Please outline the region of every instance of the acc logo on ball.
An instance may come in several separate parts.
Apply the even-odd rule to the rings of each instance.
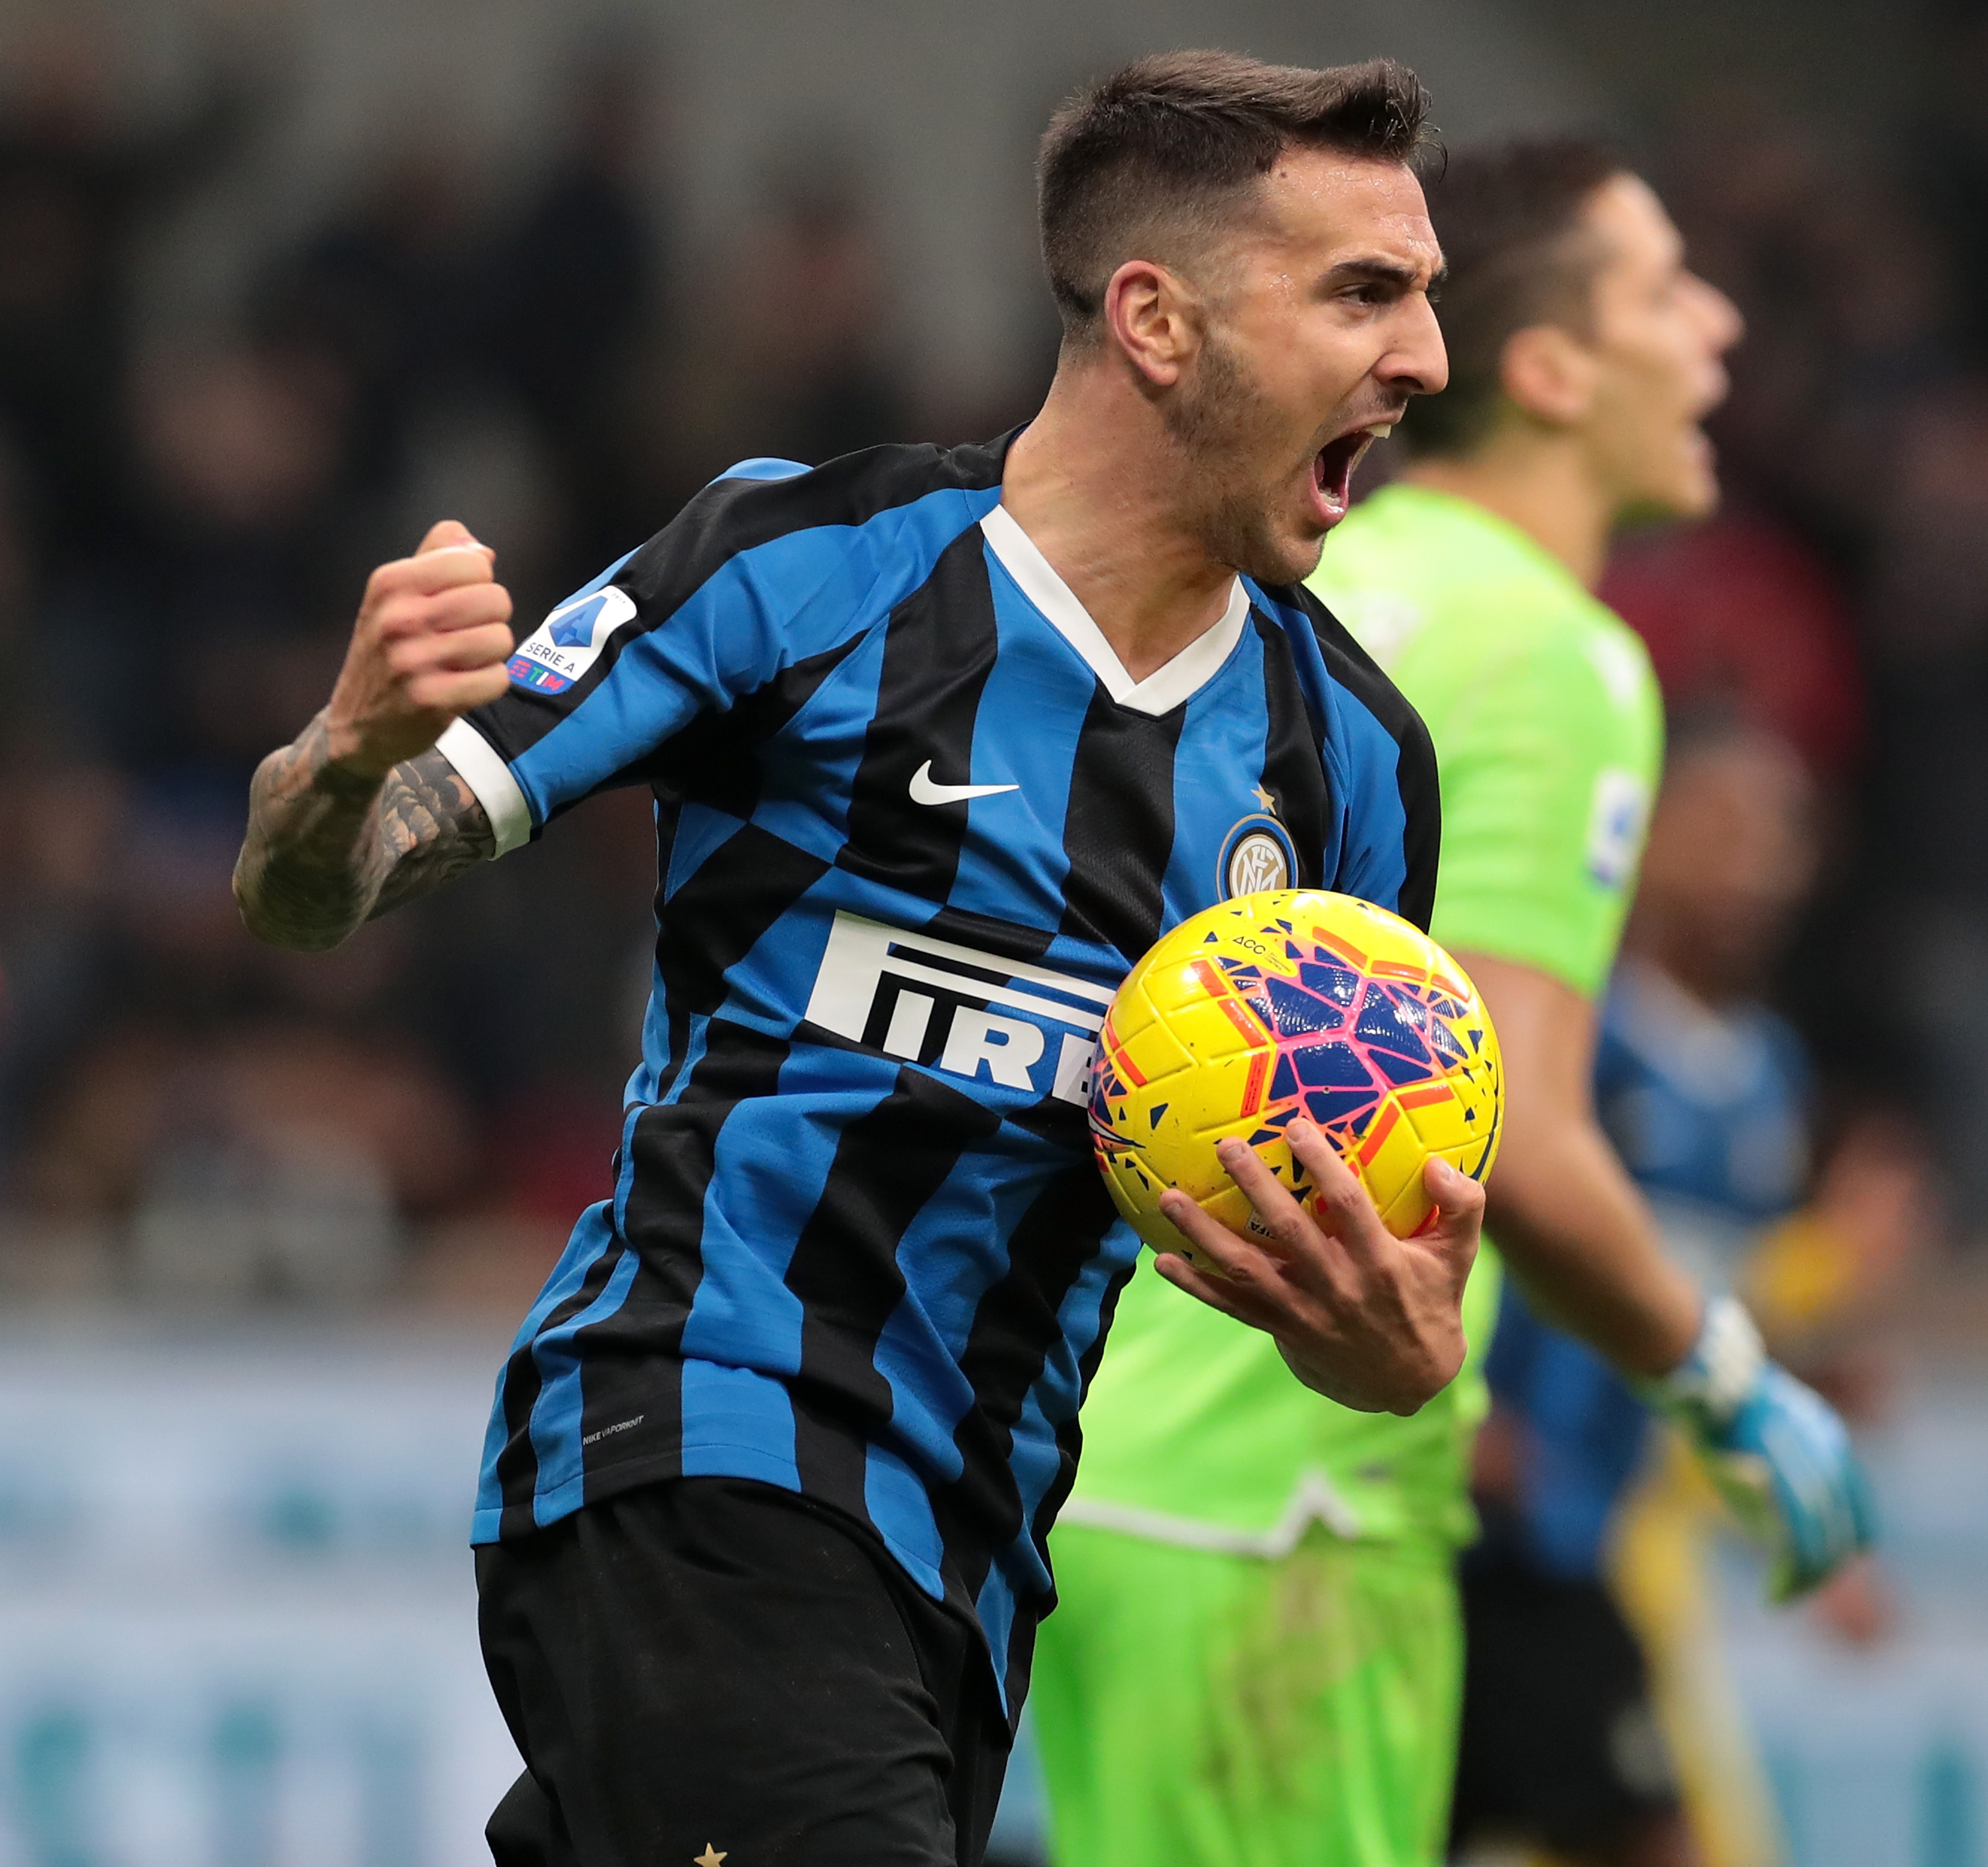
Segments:
[[[1245,895],[1286,888],[1293,884],[1296,867],[1294,848],[1283,826],[1268,814],[1253,814],[1239,821],[1225,837],[1218,865],[1218,886],[1224,899],[1232,899]]]

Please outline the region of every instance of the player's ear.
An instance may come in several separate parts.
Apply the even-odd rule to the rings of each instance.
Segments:
[[[1519,408],[1535,419],[1555,427],[1574,426],[1585,419],[1592,407],[1598,382],[1599,364],[1594,352],[1570,333],[1557,325],[1541,324],[1523,327],[1508,337],[1500,355],[1500,379],[1506,394]]]
[[[1153,261],[1130,260],[1120,266],[1107,283],[1103,297],[1102,316],[1108,342],[1121,351],[1139,373],[1157,386],[1172,387],[1200,343],[1193,296],[1184,281],[1167,267]]]

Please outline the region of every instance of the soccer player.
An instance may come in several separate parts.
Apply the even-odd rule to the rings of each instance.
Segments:
[[[1729,1298],[1710,1300],[1662,1254],[1651,1217],[1596,1125],[1588,1094],[1595,1003],[1615,947],[1659,755],[1661,709],[1636,637],[1591,596],[1613,526],[1635,512],[1701,512],[1716,492],[1701,418],[1723,393],[1723,354],[1740,333],[1729,302],[1685,269],[1679,237],[1649,188],[1598,148],[1560,143],[1454,161],[1430,200],[1449,266],[1443,309],[1452,386],[1408,408],[1408,474],[1359,507],[1330,541],[1313,582],[1424,713],[1438,749],[1445,817],[1443,870],[1432,928],[1479,983],[1500,1034],[1510,1096],[1503,1149],[1490,1182],[1490,1232],[1534,1297],[1688,1425],[1716,1470],[1772,1472],[1772,1527],[1791,1586],[1815,1583],[1864,1540],[1862,1493],[1839,1422],[1763,1356],[1750,1322]],[[1486,1402],[1476,1368],[1411,1420],[1354,1413],[1298,1388],[1275,1353],[1144,1272],[1130,1283],[1085,1415],[1086,1463],[1053,1544],[1062,1605],[1038,1652],[1036,1707],[1058,1859],[1075,1867],[1212,1867],[1238,1859],[1304,1867],[1429,1867],[1442,1858],[1452,1779],[1462,1641],[1452,1558],[1474,1532],[1466,1483],[1471,1438]],[[1481,1352],[1496,1310],[1494,1279],[1478,1276],[1466,1297],[1466,1331]]]
[[[1052,122],[1039,166],[1043,243],[1066,337],[1046,406],[1019,436],[956,449],[885,446],[812,470],[767,458],[739,465],[514,647],[490,552],[452,523],[373,577],[329,705],[258,772],[236,888],[251,928],[281,944],[316,949],[478,861],[510,854],[604,786],[653,786],[661,846],[655,982],[609,1199],[584,1213],[501,1374],[475,1521],[485,1656],[527,1767],[489,1825],[499,1862],[613,1867],[921,1867],[980,1859],[1050,1581],[1045,1541],[1076,1465],[1077,1411],[1137,1241],[1112,1213],[1087,1139],[1087,1074],[1103,1010],[1122,976],[1165,928],[1259,878],[1266,844],[1290,883],[1342,889],[1425,920],[1435,891],[1436,773],[1420,722],[1300,583],[1345,506],[1357,458],[1445,368],[1427,289],[1440,262],[1414,170],[1426,100],[1411,73],[1385,62],[1320,73],[1200,52],[1148,59],[1074,96]],[[1453,1377],[1482,1194],[1453,1169],[1429,1169],[1441,1221],[1425,1238],[1395,1241],[1316,1128],[1291,1130],[1323,1199],[1303,1212],[1246,1149],[1232,1164],[1267,1230],[1256,1240],[1199,1225],[1220,1290],[1170,1256],[1165,1273],[1264,1332],[1280,1365],[1351,1406],[1411,1412]],[[563,980],[525,976],[491,1015],[558,1016]]]
[[[1703,1542],[1716,1503],[1689,1472],[1644,1490],[1624,1526],[1617,1507],[1643,1464],[1649,1416],[1628,1388],[1586,1345],[1537,1319],[1516,1289],[1507,1287],[1486,1368],[1494,1408],[1479,1441],[1477,1499],[1485,1530],[1462,1564],[1467,1662],[1452,1831],[1459,1838],[1521,1838],[1584,1861],[1644,1863],[1706,1859],[1714,1867],[1766,1867],[1779,1855],[1765,1816],[1770,1801],[1716,1642]],[[1671,1254],[1720,1287],[1743,1283],[1743,1260],[1767,1226],[1794,1209],[1806,1169],[1804,1066],[1798,1040],[1753,996],[1813,868],[1807,780],[1789,748],[1709,708],[1673,720],[1635,908],[1598,1021],[1594,1081],[1598,1119],[1654,1210]],[[1605,1585],[1613,1544],[1616,1570],[1664,1605],[1662,1639]],[[1824,1595],[1858,1578],[1844,1571]]]
[[[1701,1856],[1709,1867],[1766,1867],[1781,1859],[1769,1788],[1724,1652],[1715,1581],[1718,1503],[1668,1437],[1625,1502],[1647,1435],[1645,1412],[1586,1346],[1539,1321],[1509,1286],[1486,1369],[1495,1409],[1479,1442],[1478,1496],[1486,1530],[1463,1568],[1468,1655],[1453,1832],[1522,1835],[1582,1858],[1639,1863]],[[1716,703],[1673,715],[1635,906],[1599,1020],[1594,1092],[1601,1124],[1653,1208],[1672,1255],[1756,1302],[1765,1333],[1814,1351],[1803,1324],[1850,1323],[1878,1287],[1868,1271],[1907,1245],[1915,1161],[1854,1128],[1819,1176],[1810,1206],[1791,1216],[1809,1169],[1807,1064],[1799,1040],[1758,997],[1814,872],[1817,853],[1810,780],[1792,748]],[[1843,1638],[1861,1642],[1885,1630],[1885,1593],[1869,1558],[1841,1570],[1813,1598],[1817,1620]],[[1652,1703],[1675,1770],[1673,1784],[1648,1733]],[[1621,1638],[1625,1617],[1643,1650]],[[1865,1274],[1843,1273],[1868,1253]]]

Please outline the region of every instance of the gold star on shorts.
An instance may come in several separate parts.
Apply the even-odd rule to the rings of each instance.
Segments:
[[[717,1851],[712,1844],[707,1842],[706,1849],[694,1860],[693,1867],[720,1867],[727,1857],[727,1851]]]

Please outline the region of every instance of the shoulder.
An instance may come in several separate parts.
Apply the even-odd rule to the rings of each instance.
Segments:
[[[1655,677],[1639,638],[1598,604],[1585,607],[1537,605],[1505,629],[1486,628],[1474,652],[1465,651],[1472,685],[1483,696],[1500,705],[1563,715],[1578,707],[1585,718],[1593,709],[1636,711],[1655,692]]]
[[[1327,771],[1343,789],[1349,833],[1337,887],[1382,902],[1426,929],[1434,905],[1441,817],[1439,781],[1434,743],[1421,717],[1399,689],[1315,595],[1300,585],[1258,587],[1256,599],[1290,643],[1293,662]]]
[[[950,449],[926,445],[893,445],[867,448],[811,468],[791,461],[762,458],[739,462],[695,495],[672,522],[633,555],[614,580],[645,607],[668,612],[731,560],[786,540],[806,540],[809,555],[846,556],[888,549],[909,527],[954,536],[974,523],[998,494],[1006,440]]]
[[[1614,705],[1624,710],[1661,709],[1660,688],[1652,658],[1645,641],[1628,623],[1598,600],[1591,600],[1584,616],[1576,621],[1570,617],[1567,627],[1571,637],[1577,629],[1579,648],[1594,678]]]
[[[1316,594],[1305,585],[1253,586],[1259,605],[1293,640],[1316,655],[1321,671],[1333,686],[1371,717],[1398,746],[1423,745],[1428,737],[1419,715],[1401,690]]]
[[[1581,592],[1546,592],[1534,603],[1499,611],[1489,604],[1474,628],[1464,618],[1439,641],[1432,637],[1396,669],[1411,692],[1429,708],[1445,759],[1500,744],[1555,749],[1549,763],[1622,766],[1646,775],[1661,756],[1662,702],[1653,669],[1641,639],[1604,607]]]
[[[1572,688],[1597,698],[1618,695],[1632,702],[1655,683],[1639,638],[1610,609],[1509,526],[1463,500],[1399,485],[1384,488],[1358,506],[1331,535],[1310,584],[1416,698],[1450,702],[1480,698],[1499,686],[1544,704],[1554,692]]]

